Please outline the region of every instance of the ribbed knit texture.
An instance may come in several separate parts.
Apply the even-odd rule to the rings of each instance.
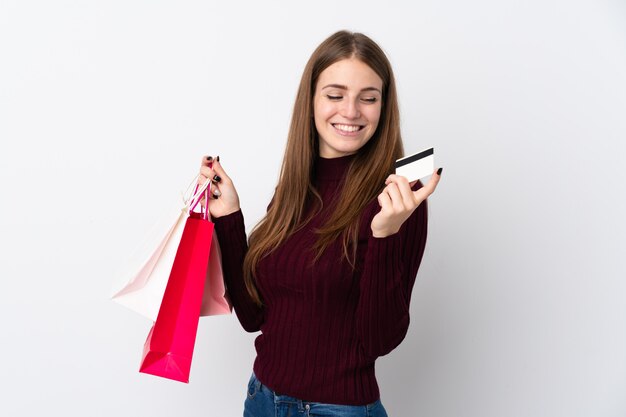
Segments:
[[[317,158],[314,184],[323,198],[324,208],[305,227],[294,234],[275,251],[260,262],[257,271],[257,284],[265,305],[260,309],[251,300],[244,285],[242,265],[248,247],[242,211],[214,219],[222,253],[225,282],[238,318],[246,331],[263,331],[255,340],[257,355],[253,370],[261,382],[278,393],[309,401],[350,405],[366,405],[380,398],[374,367],[376,358],[392,351],[405,337],[409,324],[409,306],[413,287],[426,242],[427,226],[426,203],[420,205],[396,234],[383,238],[373,238],[370,226],[371,219],[381,210],[375,198],[362,213],[355,271],[342,257],[342,244],[340,240],[332,243],[317,264],[312,267],[313,252],[309,250],[317,238],[313,231],[323,223],[333,208],[345,174],[353,156],[331,159]],[[414,189],[422,186],[418,182]]]

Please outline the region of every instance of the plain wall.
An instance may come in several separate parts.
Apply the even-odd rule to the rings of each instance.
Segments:
[[[66,416],[240,416],[254,357],[253,334],[244,333],[234,315],[201,319],[189,386],[136,372],[151,322],[109,301],[110,290],[136,247],[173,206],[197,171],[202,154],[220,155],[239,192],[248,230],[262,217],[276,182],[297,85],[308,56],[323,39],[340,28],[365,32],[383,47],[394,66],[399,92],[406,152],[435,146],[437,164],[444,167],[441,184],[430,200],[430,235],[411,303],[411,327],[403,344],[376,363],[382,397],[390,416],[469,417],[616,417],[626,415],[626,308],[624,144],[626,137],[626,7],[623,1],[595,0],[456,1],[430,0],[407,2],[353,1],[282,2],[142,1],[5,1],[0,1],[0,320],[2,364],[0,414],[7,416],[61,415]]]

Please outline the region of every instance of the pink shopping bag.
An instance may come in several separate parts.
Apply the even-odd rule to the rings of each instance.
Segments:
[[[193,213],[193,207],[186,221],[181,240],[179,244],[156,321],[150,331],[145,343],[140,372],[188,383],[196,335],[202,304],[213,235],[214,225],[208,218],[208,209],[201,213]],[[205,197],[209,195],[207,190]]]

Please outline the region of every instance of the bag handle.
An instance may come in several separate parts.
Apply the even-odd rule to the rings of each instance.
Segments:
[[[209,220],[209,209],[208,211],[209,198],[211,187],[211,180],[207,178],[207,181],[201,186],[197,183],[194,191],[194,195],[187,205],[189,212],[193,212],[199,203],[200,203],[202,194],[204,194],[205,202],[205,207],[201,207],[201,212],[205,220]],[[198,191],[199,187],[201,189]]]
[[[186,208],[199,197],[205,190],[205,189],[211,185],[209,180],[201,185],[198,184],[198,182],[200,175],[196,175],[193,180],[189,184],[186,190],[181,197]],[[195,186],[193,193],[189,191]]]
[[[198,181],[200,177],[199,173],[189,185],[183,195],[183,202],[185,205],[185,209],[189,212],[193,212],[201,200],[203,193],[205,200],[205,207],[201,211],[205,220],[209,220],[209,213],[208,206],[212,183],[210,179],[207,179],[203,184],[199,184]],[[190,190],[195,183],[195,187],[193,192],[190,196]],[[208,165],[211,167],[212,163]]]

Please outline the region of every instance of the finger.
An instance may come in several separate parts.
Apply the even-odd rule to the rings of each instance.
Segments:
[[[385,189],[391,200],[394,211],[402,211],[406,208],[403,200],[402,195],[398,188],[398,184],[391,182]]]
[[[390,184],[388,183],[399,181],[406,180],[406,177],[394,174],[390,174],[387,178],[385,182],[386,185]]]
[[[432,194],[433,194],[441,178],[441,174],[442,168],[437,169],[439,170],[434,171],[429,181],[423,187],[418,190],[414,192],[415,197],[422,201]]]
[[[230,177],[227,174],[223,168],[219,160],[215,159],[213,162],[213,166],[212,167],[215,172],[222,180],[231,181]]]
[[[438,170],[434,171],[425,187],[429,190],[429,195],[433,193],[435,190],[441,178],[441,173],[443,168],[439,168]]]
[[[214,160],[215,159],[211,156],[210,156],[207,155],[202,157],[201,166],[207,166],[213,162]]]
[[[381,208],[381,211],[388,211],[392,210],[392,201],[386,189],[379,194],[378,199],[379,204]]]
[[[412,190],[407,178],[402,176],[394,175],[388,178],[389,182],[396,184],[401,196],[402,202],[405,208],[410,210],[416,207],[416,205],[420,203],[416,201]]]
[[[203,171],[205,172],[202,172],[202,168],[200,169],[200,173],[198,176],[198,180],[197,184],[200,186],[203,186],[207,181],[210,177],[208,176],[212,174],[211,173],[208,168]]]
[[[204,198],[206,194],[210,200],[215,199],[221,196],[223,194],[222,193],[217,186],[217,185],[212,182],[211,182],[207,188],[202,194],[202,198]]]
[[[213,169],[207,166],[203,166],[200,170],[200,175],[204,177],[202,183],[204,184],[205,180],[210,178],[211,179],[215,178],[216,173]]]
[[[210,194],[211,192],[212,196],[216,196],[218,197],[222,195],[222,193],[219,187],[219,184],[212,182],[210,185],[209,190],[210,188]]]
[[[200,174],[206,178],[210,178],[213,183],[216,184],[221,182],[222,181],[222,177],[217,173],[215,169],[215,165],[213,165],[213,168],[207,167],[209,166],[201,167]]]

